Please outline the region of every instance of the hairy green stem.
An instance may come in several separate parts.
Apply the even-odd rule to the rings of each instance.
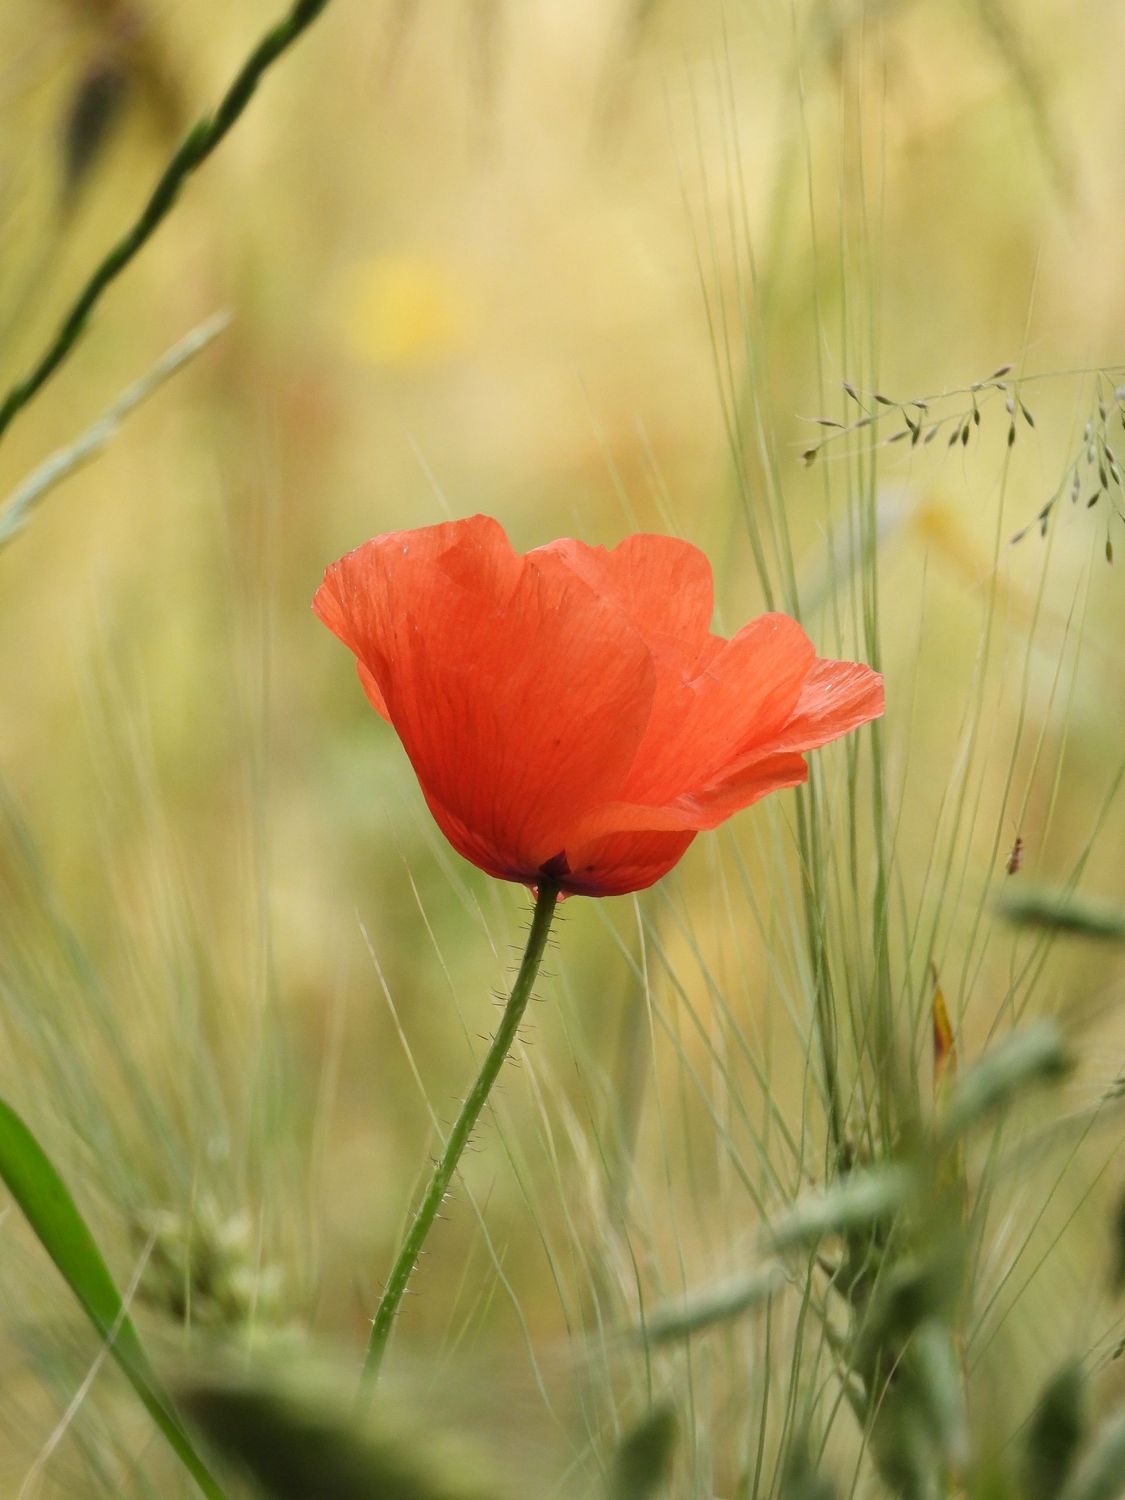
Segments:
[[[244,63],[212,116],[200,120],[189,132],[169,162],[136,221],[100,262],[62,321],[53,340],[29,375],[10,390],[0,406],[0,436],[54,373],[76,345],[96,304],[109,286],[140,251],[173,206],[185,181],[217,147],[247,106],[264,72],[308,27],[326,6],[329,0],[297,0],[285,18],[263,36]]]
[[[411,1276],[466,1145],[512,1045],[527,1006],[547,942],[559,894],[557,886],[546,882],[540,885],[524,954],[500,1023],[474,1083],[464,1101],[394,1263],[374,1319],[364,1364],[359,1401],[364,1406],[372,1395],[397,1313]]]

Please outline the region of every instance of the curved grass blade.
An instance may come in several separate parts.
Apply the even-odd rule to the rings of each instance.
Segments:
[[[85,1222],[66,1185],[22,1119],[0,1099],[0,1176],[39,1240],[93,1324],[173,1450],[209,1500],[225,1500],[224,1492],[198,1455],[168,1394],[164,1391],[150,1363],[110,1273]]]

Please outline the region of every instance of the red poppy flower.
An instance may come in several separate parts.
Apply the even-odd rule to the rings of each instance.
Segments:
[[[657,535],[633,535],[609,551],[566,539],[517,555],[496,520],[476,518],[376,537],[330,566],[312,604],[320,619],[354,652],[367,697],[399,734],[436,822],[459,853],[490,875],[532,886],[549,876],[566,892],[609,896],[645,888],[673,868],[695,836],[769,793],[807,780],[804,752],[838,737],[883,713],[883,679],[865,665],[820,659],[799,624],[780,613],[755,618],[729,641],[711,633],[712,577],[706,556],[685,542]]]

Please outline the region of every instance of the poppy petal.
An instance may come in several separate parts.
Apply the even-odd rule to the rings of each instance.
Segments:
[[[716,827],[728,818],[772,792],[804,784],[808,778],[808,766],[800,753],[782,751],[768,754],[729,774],[721,781],[687,799],[695,806],[698,821],[693,825],[701,829]]]
[[[535,550],[531,557],[557,556],[593,590],[618,604],[654,651],[674,657],[683,670],[690,671],[711,639],[709,629],[713,611],[713,583],[710,563],[704,554],[691,544],[675,538],[653,534],[635,534],[610,549],[592,547],[572,539],[562,539]]]
[[[619,832],[595,840],[576,852],[573,862],[568,858],[568,871],[564,879],[564,888],[568,893],[601,896],[623,894],[647,888],[668,873],[681,858],[695,837],[695,829],[678,831],[641,831]]]
[[[409,755],[435,817],[455,846],[477,863],[509,878],[528,879],[562,850],[574,818],[619,792],[648,722],[655,678],[652,655],[625,615],[564,567],[539,565],[534,555],[519,559],[497,526],[491,537],[478,531],[442,550],[431,545],[403,554],[399,539],[381,539],[344,558],[327,584],[333,603],[317,611],[360,656]]]
[[[379,697],[371,700],[381,714],[387,717],[380,672],[385,670],[384,649],[387,613],[409,606],[415,597],[419,563],[440,562],[451,575],[506,575],[511,587],[521,565],[498,521],[480,514],[463,520],[377,536],[329,566],[312,602],[313,611],[365,666],[368,677],[360,676],[370,698],[373,686]]]
[[[576,825],[567,850],[568,858],[574,863],[573,849],[583,849],[590,842],[620,833],[649,831],[680,832],[709,830],[771,792],[802,784],[808,779],[808,767],[801,754],[794,752],[778,752],[758,755],[710,786],[680,796],[667,804],[651,805],[617,802],[598,808]]]
[[[384,719],[390,722],[390,715],[384,697],[377,681],[371,672],[362,661],[357,660],[356,666],[358,675],[367,697],[372,706]]]
[[[467,520],[377,537],[329,568],[313,603],[318,616],[352,649],[368,700],[398,731],[434,817],[455,848],[488,873],[534,886],[549,875],[566,891],[604,895],[642,889],[669,871],[696,835],[772,791],[802,783],[808,774],[802,752],[839,736],[883,712],[882,679],[862,664],[821,660],[798,623],[778,613],[761,616],[727,641],[710,633],[712,590],[708,562],[694,547],[671,538],[638,535],[607,551],[565,539],[520,557],[496,521],[478,515]]]
[[[624,801],[663,806],[719,781],[728,767],[736,764],[757,746],[769,747],[782,726],[791,719],[816,652],[798,623],[782,614],[768,614],[755,619],[719,648],[703,671],[683,686],[676,699],[659,698],[663,717],[654,714],[646,740],[626,787]]]
[[[860,663],[818,659],[807,677],[792,715],[776,740],[777,748],[806,750],[819,747],[882,715],[884,711],[884,687],[882,675]]]

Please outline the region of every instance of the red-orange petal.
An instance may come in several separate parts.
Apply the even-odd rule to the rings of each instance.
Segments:
[[[390,721],[390,715],[381,688],[371,672],[362,661],[357,660],[356,665],[359,678],[369,702],[385,720]]]
[[[699,549],[680,539],[654,534],[632,534],[612,549],[593,547],[569,538],[550,543],[529,553],[532,558],[553,557],[561,560],[597,593],[616,603],[655,652],[671,657],[682,671],[691,671],[711,640],[709,629],[713,611],[713,583],[710,562]]]
[[[818,659],[806,679],[792,714],[775,741],[776,749],[810,750],[827,743],[882,715],[885,704],[883,677],[868,666],[855,662]]]
[[[314,611],[366,667],[380,693],[388,615],[417,600],[418,565],[425,562],[438,563],[453,577],[467,574],[475,576],[501,575],[502,586],[513,587],[521,565],[498,521],[480,514],[464,520],[377,536],[329,566],[311,604]]]
[[[802,756],[794,752],[777,752],[758,755],[711,784],[685,793],[666,803],[658,805],[617,802],[600,807],[585,817],[572,834],[569,848],[584,849],[590,843],[616,834],[642,832],[697,832],[716,827],[735,813],[749,806],[769,793],[802,784],[807,780],[808,768]]]
[[[773,792],[804,784],[808,778],[808,766],[801,754],[793,752],[780,751],[765,755],[737,770],[731,771],[719,782],[694,794],[688,800],[694,809],[695,825],[698,829],[714,828],[731,816]]]
[[[567,872],[563,878],[563,887],[568,893],[604,896],[623,894],[647,888],[663,877],[677,864],[697,834],[694,829],[673,831],[633,831],[612,833],[574,850],[567,860]]]
[[[376,539],[331,568],[316,603],[322,618],[355,650],[385,702],[437,821],[456,848],[482,867],[514,879],[529,879],[561,851],[575,819],[618,792],[648,723],[655,676],[650,650],[622,611],[596,594],[571,570],[514,554],[498,525],[452,523],[438,548],[423,532]]]
[[[756,618],[714,652],[704,669],[673,696],[658,698],[663,717],[654,716],[621,800],[639,804],[666,805],[720,780],[727,766],[745,757],[751,748],[768,744],[793,713],[816,652],[798,623],[784,615],[773,613]]]
[[[785,625],[762,632],[749,627],[737,637],[752,644],[755,637],[782,646],[777,654],[762,653],[758,659],[765,681],[756,697],[747,692],[743,710],[753,721],[748,744],[732,756],[719,747],[720,761],[726,752],[725,762],[697,775],[697,781],[664,798],[643,796],[615,802],[592,810],[575,830],[571,841],[582,845],[615,832],[697,830],[711,829],[769,793],[805,783],[809,772],[802,753],[843,735],[884,712],[883,677],[862,664],[815,659],[797,688],[793,686],[807,658],[803,645],[804,633],[785,616],[766,616],[764,621],[785,621]],[[629,790],[645,785],[639,768],[630,777]],[[795,696],[796,700],[786,714],[780,707]],[[652,724],[646,742],[660,726]],[[673,773],[685,777],[684,766]],[[709,743],[701,733],[700,745]],[[667,764],[659,772],[668,776]]]
[[[883,712],[882,678],[862,664],[819,660],[801,626],[784,615],[762,615],[727,642],[710,634],[711,572],[705,557],[686,542],[638,535],[607,551],[565,539],[520,557],[495,521],[479,515],[464,521],[377,537],[329,568],[313,605],[319,616],[353,651],[367,697],[399,732],[434,818],[457,850],[490,874],[531,884],[550,872],[567,892],[607,895],[642,889],[672,869],[694,837],[767,794],[807,779],[803,754]]]

